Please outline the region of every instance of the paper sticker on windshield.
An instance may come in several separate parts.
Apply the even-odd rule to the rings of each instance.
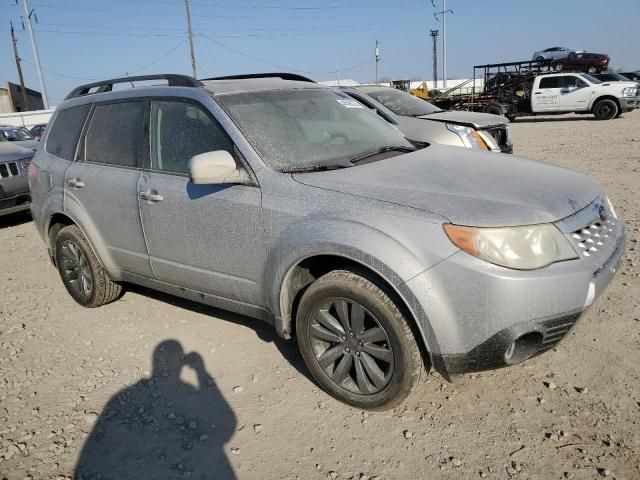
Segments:
[[[361,104],[355,100],[350,98],[338,98],[337,101],[338,102],[347,108],[364,108],[362,104]]]

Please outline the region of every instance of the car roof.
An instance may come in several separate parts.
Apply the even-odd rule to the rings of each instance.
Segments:
[[[330,87],[323,85],[306,81],[290,80],[274,77],[268,77],[266,78],[248,78],[203,80],[202,82],[205,88],[210,91],[215,95],[219,95],[274,90],[288,90],[311,89],[330,89]]]

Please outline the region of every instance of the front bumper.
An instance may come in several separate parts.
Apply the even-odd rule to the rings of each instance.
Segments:
[[[460,251],[406,283],[422,306],[429,323],[426,340],[433,367],[448,379],[457,374],[499,368],[521,362],[552,347],[566,335],[582,314],[604,290],[613,278],[625,249],[626,236],[623,223],[617,222],[615,231],[611,232],[611,242],[601,247],[597,259],[595,253],[585,257],[553,264],[541,270],[518,271],[492,265]],[[589,210],[585,209],[586,213],[565,222],[567,236],[573,235],[574,221],[583,221],[580,217],[588,214]]]
[[[29,209],[31,204],[31,199],[29,194],[25,193],[9,198],[0,198],[0,216],[2,216],[24,211]]]
[[[624,97],[619,100],[622,112],[628,112],[638,108],[640,108],[640,97],[636,96],[637,97]]]

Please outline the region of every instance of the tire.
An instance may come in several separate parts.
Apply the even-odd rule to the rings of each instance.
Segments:
[[[556,63],[553,67],[555,71],[562,71],[564,66],[562,62],[558,62],[560,63]]]
[[[321,277],[309,286],[301,297],[296,317],[296,328],[299,347],[306,364],[318,384],[329,394],[340,401],[355,407],[368,410],[388,410],[400,404],[409,394],[418,382],[424,370],[424,365],[414,333],[398,307],[382,289],[364,275],[344,270],[335,270]]]
[[[588,73],[590,74],[599,73],[598,69],[594,66],[590,66],[588,69]]]
[[[537,62],[544,62],[545,60],[545,58],[541,56],[538,56],[536,59]]]
[[[88,241],[80,229],[74,224],[61,229],[55,240],[55,262],[64,285],[67,290],[74,300],[81,305],[88,308],[94,308],[111,302],[117,299],[122,291],[122,287],[110,279],[107,273],[100,264]]]
[[[617,116],[619,110],[618,106],[615,101],[608,99],[603,99],[596,102],[593,108],[593,113],[596,119],[601,120],[609,120]]]
[[[503,109],[496,105],[491,105],[487,107],[486,107],[484,111],[484,113],[492,114],[497,115],[503,116],[504,114]]]

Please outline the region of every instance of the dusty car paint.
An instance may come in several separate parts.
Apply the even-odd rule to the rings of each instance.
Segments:
[[[216,118],[233,141],[254,181],[244,185],[192,186],[185,176],[180,187],[167,191],[175,205],[166,221],[175,224],[164,255],[177,258],[173,283],[157,279],[150,267],[155,257],[146,253],[143,229],[152,206],[137,201],[139,188],[168,188],[166,177],[142,170],[134,171],[125,178],[106,167],[89,174],[82,163],[63,160],[40,148],[34,161],[47,178],[39,178],[34,187],[32,213],[38,230],[51,250],[49,231],[54,215],[64,215],[80,227],[113,280],[133,282],[200,302],[263,319],[273,324],[280,336],[291,336],[293,273],[301,261],[315,256],[330,255],[355,262],[381,277],[410,313],[434,367],[446,375],[488,367],[477,359],[493,351],[492,366],[501,366],[503,348],[524,333],[535,332],[544,341],[561,340],[551,335],[555,323],[577,318],[606,287],[624,250],[624,225],[617,218],[612,225],[610,239],[597,255],[556,263],[538,270],[522,271],[499,267],[464,253],[445,236],[443,225],[450,222],[479,226],[519,225],[543,222],[554,223],[570,241],[575,229],[587,228],[600,217],[605,199],[598,184],[588,176],[538,162],[495,154],[435,145],[416,152],[342,170],[301,174],[278,173],[267,166],[219,104],[216,97],[255,90],[325,88],[307,83],[270,79],[266,80],[205,82],[206,88],[152,87],[74,98],[57,107],[56,116],[67,107],[108,100],[172,96],[197,101]],[[65,183],[76,176],[104,190],[89,204],[82,201]],[[124,240],[136,234],[127,241],[129,252],[114,247],[106,238]],[[101,220],[88,213],[88,209],[100,212]]]

